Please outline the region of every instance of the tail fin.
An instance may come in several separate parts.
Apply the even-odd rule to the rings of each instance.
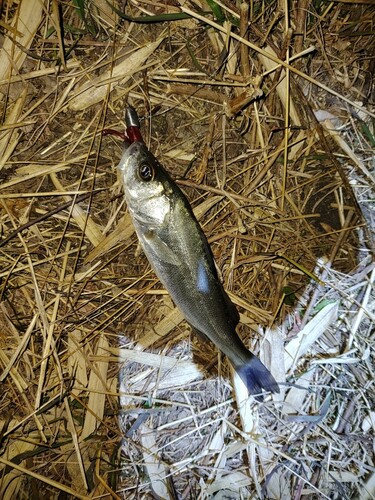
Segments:
[[[279,393],[279,386],[270,372],[254,354],[250,353],[250,355],[246,362],[241,365],[237,364],[234,366],[238,374],[245,384],[250,394],[254,395],[258,395],[258,400],[262,400],[261,394],[262,390]]]

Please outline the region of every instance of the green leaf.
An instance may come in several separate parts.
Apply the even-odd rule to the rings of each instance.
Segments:
[[[375,147],[375,138],[367,124],[364,122],[360,122],[360,126],[363,134],[368,140],[370,144],[374,147]]]
[[[74,5],[75,3],[77,13],[83,22],[85,26],[85,29],[94,36],[97,34],[97,30],[95,24],[92,19],[89,9],[87,9],[87,4],[85,0],[73,0]]]
[[[120,17],[130,22],[139,23],[143,24],[144,23],[148,24],[149,23],[167,22],[179,20],[190,19],[191,17],[190,15],[182,12],[180,13],[169,13],[157,15],[149,16],[143,16],[135,17],[129,16],[117,8],[113,5],[107,0],[106,1],[107,3],[116,14]]]
[[[213,0],[206,0],[206,2],[211,9],[217,21],[221,24],[225,21],[225,16],[222,9],[220,5],[219,5]]]
[[[334,303],[336,301],[331,299],[322,299],[314,308],[314,314],[318,313],[319,312],[323,309],[330,304]]]
[[[53,34],[57,31],[56,30],[54,26],[53,26],[49,28],[48,28],[46,33],[45,38],[47,38],[47,39]]]
[[[296,302],[296,296],[292,288],[288,286],[284,286],[286,287],[283,287],[282,291],[284,295],[283,303],[286,305],[290,306],[294,306]]]
[[[77,13],[83,22],[85,19],[85,7],[84,0],[73,0],[73,4],[75,5]]]

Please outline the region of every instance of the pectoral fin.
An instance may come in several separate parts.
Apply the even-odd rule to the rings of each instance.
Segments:
[[[177,256],[166,243],[160,237],[155,230],[149,229],[142,234],[143,245],[147,249],[147,253],[150,253],[154,255],[154,258],[170,264],[178,266],[180,262]]]

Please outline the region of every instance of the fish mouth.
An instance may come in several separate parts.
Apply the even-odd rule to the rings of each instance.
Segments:
[[[133,141],[128,140],[130,139],[125,139],[123,143],[123,148],[122,150],[124,155],[125,152],[129,154],[130,155],[134,154],[138,149],[136,145],[135,147],[136,144],[141,144],[144,142],[142,141],[135,140]]]

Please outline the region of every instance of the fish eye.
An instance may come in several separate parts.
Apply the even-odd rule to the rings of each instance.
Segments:
[[[155,176],[155,170],[153,166],[149,163],[143,163],[139,166],[138,171],[139,177],[143,180],[148,182],[149,181],[153,180]]]

